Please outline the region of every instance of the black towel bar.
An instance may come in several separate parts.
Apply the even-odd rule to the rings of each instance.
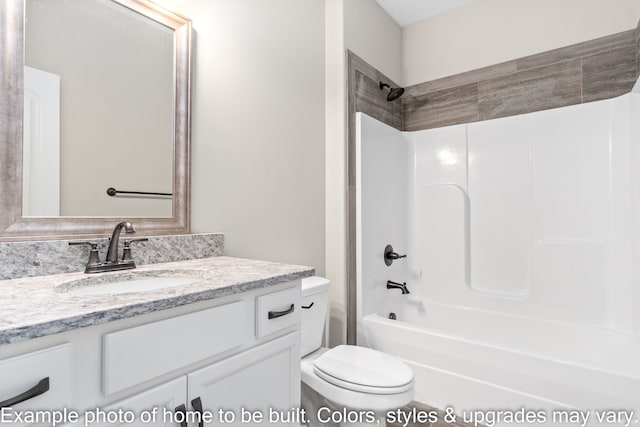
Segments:
[[[129,191],[116,190],[115,188],[111,187],[106,190],[106,192],[108,195],[113,197],[119,194],[129,194],[140,195],[163,196],[170,196],[174,195],[172,193],[152,192]]]

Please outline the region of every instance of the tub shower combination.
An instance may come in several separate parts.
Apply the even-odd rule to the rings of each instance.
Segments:
[[[357,175],[358,343],[398,356],[410,364],[416,376],[416,400],[440,408],[451,407],[459,414],[475,410],[569,410],[596,411],[608,409],[636,410],[632,424],[640,423],[640,113],[640,95],[632,93],[617,98],[517,116],[414,132],[400,132],[358,112],[357,121]],[[407,258],[385,263],[384,250],[388,243]],[[387,282],[406,283],[407,293],[386,286]],[[598,423],[592,415],[589,425],[619,425]]]

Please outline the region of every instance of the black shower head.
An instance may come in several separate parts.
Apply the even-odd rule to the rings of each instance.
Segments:
[[[393,101],[399,98],[403,95],[404,91],[404,88],[398,87],[399,88],[394,88],[387,84],[381,81],[380,80],[379,85],[380,89],[382,90],[386,88],[390,91],[389,92],[387,96],[387,101]]]

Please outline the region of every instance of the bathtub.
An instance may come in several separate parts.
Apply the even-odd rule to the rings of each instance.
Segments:
[[[358,328],[358,343],[400,357],[413,368],[416,380],[415,400],[441,409],[452,408],[462,421],[477,421],[487,425],[586,425],[640,425],[640,344],[631,336],[606,329],[480,310],[457,306],[412,297],[397,305],[395,310],[396,320],[389,319],[389,311],[362,316]],[[531,423],[503,423],[495,421],[496,411],[514,412],[521,409],[543,411],[546,415]],[[595,416],[604,416],[603,410],[627,410],[616,422],[598,422]],[[573,410],[581,410],[581,416],[588,412],[588,422],[559,422]],[[630,424],[626,417],[634,410]]]

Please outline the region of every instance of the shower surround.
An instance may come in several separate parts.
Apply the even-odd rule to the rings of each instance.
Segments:
[[[551,418],[554,410],[578,409],[591,412],[590,425],[597,426],[596,411],[614,408],[640,413],[640,286],[639,279],[640,205],[640,95],[632,93],[616,98],[504,118],[413,132],[402,132],[359,112],[356,118],[356,231],[358,344],[376,348],[408,361],[416,373],[416,400],[440,408],[452,407],[459,415],[472,410],[498,410],[541,409]],[[387,243],[409,256],[386,267],[382,254]],[[407,282],[408,296],[385,286],[387,280]]]
[[[355,154],[356,112],[363,112],[397,129],[414,131],[487,120],[607,99],[629,93],[637,80],[640,69],[640,22],[638,27],[615,34],[447,77],[407,87],[403,97],[388,103],[379,86],[380,80],[396,88],[400,86],[351,51],[347,52],[348,80],[348,111],[347,174],[348,214],[347,229],[348,237],[347,280],[348,286],[347,341],[354,344],[356,338],[356,251],[355,178],[356,158]]]

